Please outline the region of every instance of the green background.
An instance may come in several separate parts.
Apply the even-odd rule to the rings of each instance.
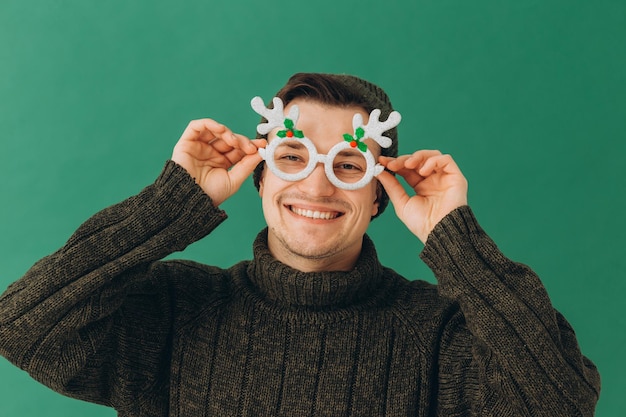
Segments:
[[[623,161],[626,149],[626,2],[620,0],[575,1],[571,0],[437,0],[356,0],[183,1],[1,0],[0,15],[0,291],[23,274],[36,260],[60,247],[78,225],[96,211],[138,192],[155,179],[189,119],[210,116],[245,134],[253,136],[257,119],[248,102],[256,94],[268,99],[292,73],[300,71],[343,72],[359,75],[385,87],[404,119],[399,129],[401,153],[432,147],[453,155],[470,182],[470,202],[483,226],[509,257],[532,266],[542,277],[555,305],[575,327],[583,352],[599,366],[604,385],[596,416],[621,416],[626,410],[624,279],[625,186]],[[223,205],[231,218],[210,237],[189,247],[181,256],[226,267],[251,255],[251,241],[264,223],[257,194],[249,180],[239,194]],[[113,410],[61,397],[0,358],[0,416],[114,416]],[[433,275],[417,257],[422,245],[408,233],[389,210],[369,228],[383,262],[409,277],[433,281]]]

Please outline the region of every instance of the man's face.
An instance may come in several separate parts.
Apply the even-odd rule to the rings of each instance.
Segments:
[[[270,251],[279,260],[301,271],[330,270],[348,270],[352,268],[361,250],[362,239],[371,219],[378,211],[376,180],[357,190],[345,190],[335,187],[327,178],[322,164],[318,164],[308,177],[294,182],[282,180],[266,168],[262,174],[259,191],[269,232],[268,243]],[[355,113],[361,113],[366,124],[369,115],[360,107],[340,107],[324,105],[318,102],[299,98],[286,105],[285,112],[293,105],[298,105],[300,113],[296,128],[312,141],[320,154],[326,154],[336,144],[343,141],[343,134],[353,132],[352,120]],[[380,147],[372,139],[364,141],[376,158],[380,155]],[[270,133],[268,140],[275,138],[275,133]]]

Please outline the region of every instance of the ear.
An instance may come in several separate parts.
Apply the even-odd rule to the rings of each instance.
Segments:
[[[382,185],[377,179],[376,182],[375,199],[372,208],[372,212],[371,216],[374,217],[378,212],[380,199],[382,195]]]
[[[378,213],[379,205],[379,200],[377,197],[372,206],[372,210],[371,217],[373,217]]]
[[[373,217],[378,214],[378,199],[376,199],[376,200],[372,206],[372,217]]]
[[[263,197],[264,183],[265,172],[266,170],[265,166],[264,166],[261,171],[261,173],[259,179],[259,186],[258,191],[259,195],[261,198]]]

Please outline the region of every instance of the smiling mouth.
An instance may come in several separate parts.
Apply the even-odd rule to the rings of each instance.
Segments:
[[[289,210],[294,213],[300,216],[313,219],[331,220],[339,217],[343,215],[343,213],[334,211],[329,212],[309,210],[307,209],[303,209],[296,207],[292,206],[288,206]]]

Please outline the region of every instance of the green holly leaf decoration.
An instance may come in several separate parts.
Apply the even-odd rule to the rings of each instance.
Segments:
[[[303,132],[300,130],[294,129],[294,122],[290,119],[285,118],[287,119],[284,119],[284,125],[286,129],[277,132],[277,136],[281,138],[290,137],[300,138],[304,138]]]
[[[364,135],[363,129],[359,128],[355,132],[355,136],[348,134],[343,134],[343,137],[346,142],[349,142],[352,148],[357,148],[364,153],[367,152],[367,145],[360,140]]]

